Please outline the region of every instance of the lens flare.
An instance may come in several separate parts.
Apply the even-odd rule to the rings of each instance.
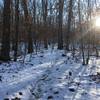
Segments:
[[[100,18],[97,18],[96,21],[96,26],[99,27],[100,27]]]

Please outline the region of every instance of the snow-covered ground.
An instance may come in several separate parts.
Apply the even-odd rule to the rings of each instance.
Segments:
[[[80,59],[78,55],[74,60],[70,52],[65,55],[63,55],[64,51],[54,50],[53,52],[50,48],[49,50],[45,50],[37,54],[38,55],[33,54],[30,61],[30,55],[27,55],[27,56],[24,63],[20,61],[20,60],[16,62],[12,62],[0,64],[0,100],[100,100],[100,87],[99,80],[93,81],[91,77],[92,75],[96,75],[100,70],[100,60],[95,58],[91,58],[89,65],[85,66],[82,65],[81,59]]]

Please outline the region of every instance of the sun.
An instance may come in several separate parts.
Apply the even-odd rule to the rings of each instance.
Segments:
[[[95,23],[97,27],[100,27],[100,17],[99,17],[97,18],[96,19],[96,23]]]

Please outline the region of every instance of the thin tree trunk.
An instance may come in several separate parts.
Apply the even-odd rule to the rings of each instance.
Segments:
[[[67,35],[66,40],[67,38],[66,43],[66,50],[69,50],[69,44],[70,40],[69,42],[70,38],[71,26],[72,14],[73,2],[73,0],[70,0],[69,3],[69,7],[68,18],[67,31]]]
[[[83,37],[81,37],[81,50],[82,50],[83,65],[85,65],[84,44],[83,44]],[[81,12],[80,12],[80,0],[78,1],[79,25],[80,25],[80,32],[82,34],[82,27],[81,27]],[[81,35],[82,36],[82,35]]]
[[[44,35],[45,33],[44,40],[44,48],[47,49],[48,47],[47,32],[46,29],[47,31],[47,11],[48,1],[46,0],[42,0],[42,5],[43,17],[44,30]]]
[[[64,0],[59,0],[59,9],[58,22],[59,20],[58,25],[58,49],[63,49],[63,35],[62,31],[63,17],[63,12]]]
[[[19,0],[15,0],[15,32],[16,30],[15,35],[15,43],[14,47],[15,45],[14,50],[14,61],[18,60],[17,59],[17,55],[18,45],[18,39],[19,27]]]

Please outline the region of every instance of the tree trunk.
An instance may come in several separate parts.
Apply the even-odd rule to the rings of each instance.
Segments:
[[[3,31],[2,42],[1,53],[0,57],[1,55],[0,59],[3,61],[9,61],[10,59],[10,54],[9,56],[10,48],[10,17],[11,9],[10,8],[11,0],[4,0],[4,5],[3,18]]]
[[[18,39],[19,27],[19,0],[15,0],[15,39],[14,52],[14,61],[18,60],[17,59],[17,55],[18,45]]]
[[[69,50],[69,46],[70,42],[69,44],[70,40],[69,42],[70,38],[71,26],[72,13],[73,4],[73,0],[70,0],[69,3],[69,7],[68,18],[67,31],[66,44],[66,50]]]
[[[63,17],[63,12],[64,0],[59,0],[59,9],[58,22],[58,49],[63,49],[63,35],[62,31]]]
[[[28,36],[28,53],[32,53],[33,51],[33,46],[32,33],[31,31],[32,19],[29,14],[27,4],[27,0],[22,0],[22,5],[24,10],[25,18],[25,26]]]
[[[83,61],[84,62],[82,62],[84,66],[85,64],[85,56],[84,47],[82,33],[81,35],[81,49]],[[82,20],[81,22],[82,19],[81,18],[80,5],[80,0],[78,2],[78,7],[79,19],[80,30],[79,30],[81,34],[82,32],[82,25],[81,27]]]
[[[44,30],[44,35],[45,33],[44,40],[44,48],[47,49],[48,48],[48,44],[47,33],[47,9],[48,1],[46,0],[42,0],[42,5],[43,17],[43,22],[44,28],[43,26]]]

